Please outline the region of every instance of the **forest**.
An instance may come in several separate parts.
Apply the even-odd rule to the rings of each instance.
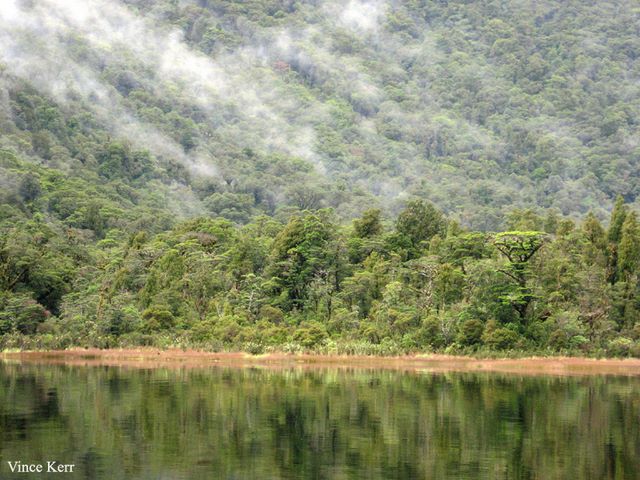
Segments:
[[[468,231],[423,200],[410,201],[391,226],[378,209],[370,209],[350,224],[340,225],[332,210],[302,211],[283,223],[263,215],[239,227],[226,219],[206,217],[191,218],[162,233],[107,231],[99,241],[87,244],[77,229],[48,226],[41,216],[4,223],[0,254],[2,259],[0,329],[3,348],[60,348],[72,346],[112,347],[145,345],[222,350],[346,353],[361,354],[394,354],[430,351],[466,353],[500,351],[628,356],[640,354],[640,225],[636,214],[618,197],[608,230],[591,214],[580,224],[553,214],[543,218],[530,210],[514,210],[507,219],[509,230],[497,233]],[[21,185],[39,199],[42,187],[32,178]],[[89,210],[87,215],[99,224],[99,215]]]
[[[5,1],[0,7],[0,349],[51,349],[75,346],[121,347],[142,345],[223,350],[343,353],[388,355],[419,352],[612,356],[640,356],[640,127],[640,10],[634,1],[451,1],[147,0]]]

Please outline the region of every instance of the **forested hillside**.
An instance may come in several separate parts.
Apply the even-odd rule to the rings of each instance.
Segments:
[[[624,355],[640,353],[640,230],[637,217],[640,188],[640,8],[635,1],[452,1],[138,0],[4,0],[0,6],[0,339],[2,347],[139,344],[182,345],[262,351],[268,348],[319,349],[381,353],[423,350],[520,350]]]

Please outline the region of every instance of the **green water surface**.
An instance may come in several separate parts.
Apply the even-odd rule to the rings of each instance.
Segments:
[[[529,377],[509,375],[458,373],[443,374],[368,370],[296,369],[275,370],[255,368],[141,369],[0,363],[0,478],[115,479],[341,479],[345,478],[382,479],[640,479],[640,378],[600,376],[570,377]],[[12,474],[7,462],[18,460],[24,464],[51,461],[75,465],[73,473],[45,474]]]

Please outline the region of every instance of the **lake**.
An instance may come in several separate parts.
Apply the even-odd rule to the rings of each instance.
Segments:
[[[135,368],[24,363],[0,361],[0,479],[48,478],[71,479],[361,479],[636,479],[640,478],[640,378],[619,376],[528,376],[492,373],[439,373],[376,370],[372,369],[220,367],[188,368]],[[42,465],[49,461],[74,465],[72,473],[49,474],[11,474],[8,461]]]

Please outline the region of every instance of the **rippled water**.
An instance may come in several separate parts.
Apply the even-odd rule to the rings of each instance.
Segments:
[[[377,478],[440,479],[640,479],[640,379],[621,377],[522,377],[505,375],[460,373],[442,374],[366,371],[236,368],[168,369],[137,369],[0,363],[0,478],[175,479]],[[18,460],[25,464],[52,461],[75,465],[73,473],[50,475],[12,474],[7,462]]]

